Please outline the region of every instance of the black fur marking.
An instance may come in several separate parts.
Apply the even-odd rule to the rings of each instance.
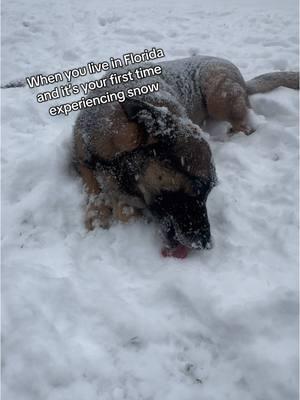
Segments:
[[[166,238],[173,247],[177,242],[192,248],[206,248],[209,246],[211,239],[210,227],[205,202],[201,198],[197,198],[182,191],[172,192],[166,191],[162,191],[153,201],[149,208],[151,212],[157,219],[160,222],[162,230]]]

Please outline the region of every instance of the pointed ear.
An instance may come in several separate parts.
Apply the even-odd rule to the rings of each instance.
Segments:
[[[129,120],[136,120],[138,116],[139,113],[143,111],[148,111],[153,116],[154,116],[156,108],[148,103],[142,101],[137,99],[126,98],[126,100],[122,103],[121,104]]]
[[[169,112],[167,108],[163,107],[155,106],[146,102],[140,100],[127,98],[124,103],[120,103],[122,106],[127,116],[130,121],[135,121],[140,124],[144,127],[145,131],[148,135],[152,135],[170,144],[175,138],[175,133],[178,129],[176,116]]]
[[[178,135],[176,142],[173,148],[173,158],[179,169],[192,178],[195,193],[199,194],[203,197],[206,192],[207,196],[210,191],[217,183],[217,178],[211,150],[207,141],[204,138],[192,136],[192,131],[187,131],[187,135]]]

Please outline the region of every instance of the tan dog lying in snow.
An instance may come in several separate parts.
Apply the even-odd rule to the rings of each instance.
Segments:
[[[187,247],[204,248],[210,243],[210,229],[206,209],[206,199],[216,180],[210,149],[199,128],[208,119],[228,121],[233,132],[252,133],[253,129],[249,124],[248,116],[250,107],[249,94],[266,92],[281,86],[299,89],[299,73],[291,72],[281,72],[265,74],[245,82],[238,68],[227,60],[205,56],[198,56],[189,58],[159,63],[163,74],[150,78],[144,79],[143,83],[159,82],[159,91],[139,97],[135,100],[127,98],[123,103],[111,103],[81,110],[74,126],[74,162],[86,188],[88,199],[86,222],[88,228],[92,229],[96,220],[102,227],[108,227],[113,219],[125,221],[138,214],[144,209],[149,210],[160,223],[166,239],[172,248],[180,244]],[[124,90],[140,85],[139,80],[128,84],[113,86],[112,91]],[[107,88],[91,92],[89,97],[93,98],[107,92]],[[154,66],[147,62],[144,66]]]

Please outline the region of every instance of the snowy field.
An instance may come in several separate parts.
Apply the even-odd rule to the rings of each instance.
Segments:
[[[293,400],[297,398],[298,374],[298,92],[280,87],[271,93],[250,97],[259,123],[257,131],[251,136],[237,135],[225,142],[210,139],[220,183],[209,196],[208,208],[214,241],[213,250],[193,253],[185,260],[165,259],[160,256],[160,243],[155,226],[138,222],[128,225],[115,225],[109,231],[99,230],[87,233],[83,225],[85,199],[80,180],[69,173],[67,165],[72,127],[77,113],[64,117],[50,117],[47,111],[50,103],[41,105],[35,102],[36,89],[2,89],[2,387],[3,400]],[[155,46],[163,48],[169,60],[196,54],[206,54],[228,58],[240,68],[246,79],[265,72],[298,69],[298,13],[296,0],[209,1],[207,5],[199,0],[171,1],[68,1],[10,0],[2,4],[2,83],[37,73],[51,73]]]

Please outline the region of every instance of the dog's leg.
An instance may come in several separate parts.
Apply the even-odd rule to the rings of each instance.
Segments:
[[[230,79],[224,79],[209,93],[206,99],[207,103],[207,110],[210,117],[216,120],[221,120],[229,122],[232,126],[231,133],[242,132],[248,135],[254,132],[254,129],[249,125],[248,116],[250,105],[246,89],[242,87],[239,83],[235,82]]]
[[[104,228],[108,228],[110,225],[110,221],[112,213],[112,207],[108,204],[105,203],[100,185],[96,178],[94,170],[93,170],[85,165],[84,160],[89,157],[85,142],[83,140],[83,136],[81,130],[75,130],[73,146],[73,164],[75,169],[82,179],[87,196],[87,204],[85,214],[85,225],[88,230],[93,230],[97,224]]]
[[[87,229],[92,230],[98,225],[103,228],[108,228],[111,224],[112,216],[115,221],[116,220],[126,223],[143,215],[141,210],[124,202],[117,197],[118,193],[114,190],[114,198],[109,198],[103,199],[103,193],[99,184],[92,170],[84,166],[79,166],[79,172],[84,182],[85,189],[88,196],[88,201],[86,210],[85,223]]]
[[[86,212],[85,219],[85,225],[88,230],[92,230],[98,225],[104,228],[108,228],[110,225],[112,213],[112,207],[104,202],[100,196],[101,190],[100,186],[95,176],[94,171],[90,169],[83,165],[78,166],[78,171],[81,176],[83,180],[85,189],[88,197],[87,202]]]
[[[230,133],[235,133],[242,132],[248,136],[256,130],[251,126],[249,119],[249,111],[250,107],[247,95],[242,94],[234,98],[235,101],[228,107],[230,108],[228,111],[229,116],[227,120],[231,123],[231,128]]]
[[[133,219],[139,218],[143,215],[141,210],[124,203],[120,201],[116,201],[114,204],[113,211],[114,218],[115,218],[124,223],[126,223]]]

